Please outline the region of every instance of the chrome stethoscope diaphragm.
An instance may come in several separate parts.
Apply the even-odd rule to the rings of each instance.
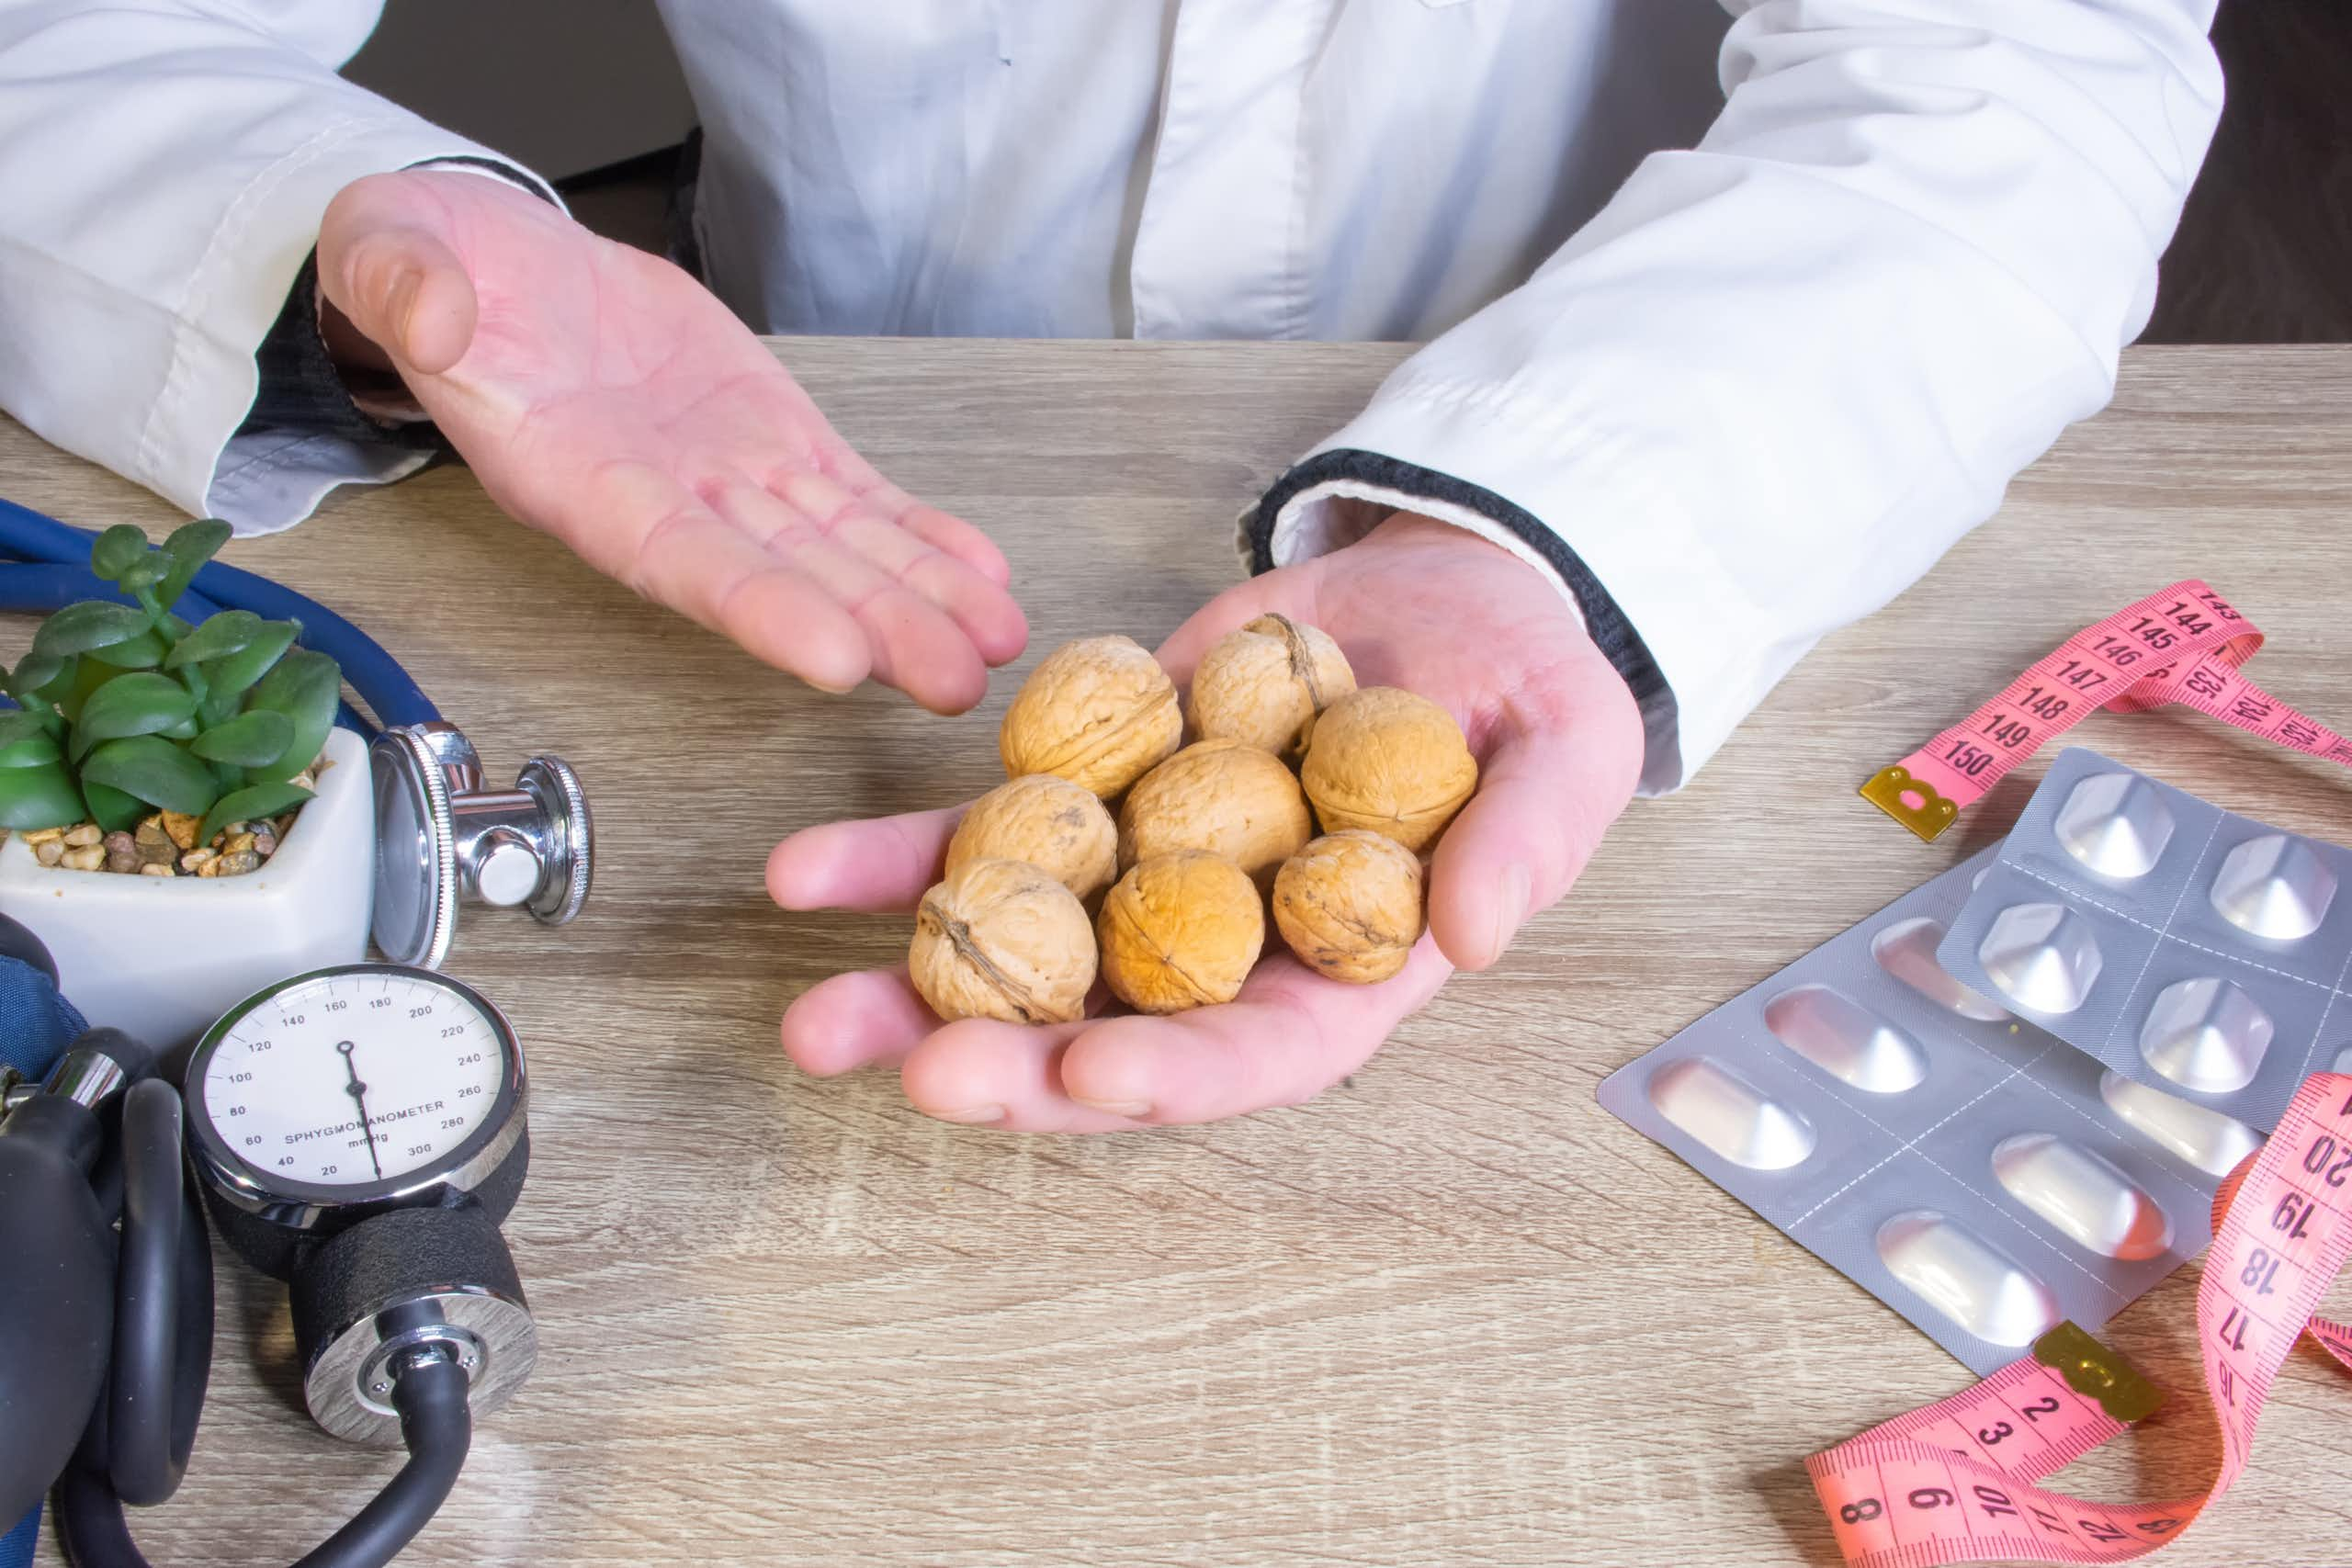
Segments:
[[[526,908],[542,924],[563,925],[577,915],[588,896],[593,873],[593,820],[574,769],[558,756],[538,753],[524,762],[512,790],[485,789],[479,756],[461,732],[443,720],[386,728],[369,747],[377,817],[377,859],[372,931],[376,945],[390,962],[437,969],[449,952],[461,903]]]

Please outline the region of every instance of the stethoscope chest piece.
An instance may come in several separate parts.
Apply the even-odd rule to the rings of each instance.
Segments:
[[[524,764],[512,791],[485,790],[478,756],[461,733],[444,721],[387,728],[369,749],[379,829],[372,933],[377,946],[394,963],[437,968],[447,954],[463,902],[525,908],[542,923],[560,925],[576,917],[589,892],[593,869],[593,822],[578,776],[564,760],[537,754]]]

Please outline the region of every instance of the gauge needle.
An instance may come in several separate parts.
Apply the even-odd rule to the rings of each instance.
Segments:
[[[346,1091],[354,1100],[360,1118],[375,1175],[380,1179],[382,1174],[375,1143],[375,1138],[365,1103],[366,1084],[358,1077],[354,1058],[355,1043],[346,1040],[338,1043],[335,1048],[345,1060],[349,1079]]]

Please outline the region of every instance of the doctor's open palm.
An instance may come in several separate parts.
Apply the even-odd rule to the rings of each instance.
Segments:
[[[846,690],[871,676],[941,712],[963,711],[985,695],[989,667],[1017,657],[1027,637],[1001,553],[975,527],[899,491],[847,446],[770,352],[714,296],[670,263],[594,235],[539,197],[496,179],[468,173],[423,171],[363,178],[342,191],[326,212],[319,241],[319,275],[348,358],[383,356],[504,510],[559,537],[600,570],[737,641],[755,656],[827,690]]]
[[[1644,734],[1632,695],[1545,574],[1486,541],[1441,523],[1397,514],[1354,546],[1248,581],[1216,598],[1177,631],[1159,655],[1181,686],[1216,637],[1270,611],[1319,626],[1339,640],[1362,684],[1404,685],[1445,705],[1460,721],[1482,767],[1479,789],[1440,841],[1429,874],[1430,928],[1397,976],[1369,987],[1329,981],[1292,959],[1269,924],[1267,953],[1234,1002],[1168,1017],[1105,1016],[1043,1028],[972,1019],[942,1025],[913,990],[904,968],[842,975],[808,989],[789,1007],[782,1024],[784,1047],[803,1069],[828,1076],[874,1063],[900,1063],[905,1093],[918,1109],[944,1120],[1023,1131],[1089,1132],[1207,1121],[1307,1100],[1354,1070],[1459,967],[1484,967],[1499,956],[1527,916],[1560,898],[1631,794],[1639,774]],[[813,827],[779,844],[768,866],[769,891],[786,908],[910,911],[939,875],[957,810]]]

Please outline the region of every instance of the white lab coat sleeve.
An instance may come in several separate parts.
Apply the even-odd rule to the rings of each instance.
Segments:
[[[1889,601],[1999,503],[2007,479],[2111,396],[2120,347],[2146,325],[2163,252],[2218,119],[2222,81],[2208,39],[2211,0],[1725,0],[1736,17],[1720,56],[1726,107],[1697,148],[1650,156],[1602,211],[1518,288],[1413,355],[1318,453],[1361,452],[1450,477],[1536,519],[1605,589],[1664,676],[1674,718],[1652,736],[1645,793],[1680,784],[1817,638]],[[1339,483],[1298,488],[1261,526],[1261,564],[1292,561],[1344,541],[1363,513]]]
[[[151,0],[99,6],[82,0],[0,0],[0,406],[52,443],[130,478],[190,513],[220,514],[246,533],[293,524],[335,482],[394,478],[425,460],[415,449],[285,435],[232,444],[256,392],[255,350],[285,305],[332,196],[355,178],[445,158],[497,159],[497,154],[426,122],[334,73],[372,31],[381,7],[372,0]]]

